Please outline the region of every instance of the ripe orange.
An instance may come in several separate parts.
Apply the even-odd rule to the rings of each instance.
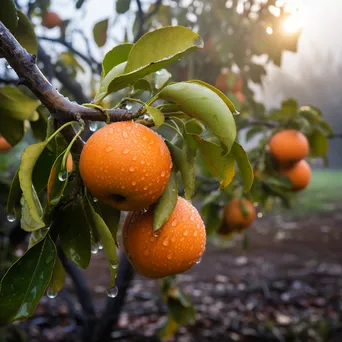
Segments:
[[[291,129],[281,131],[272,136],[269,143],[270,153],[281,165],[287,165],[295,163],[304,158],[308,155],[309,151],[309,144],[307,138],[300,132],[296,130],[289,130]]]
[[[129,213],[124,223],[122,232],[124,249],[129,259],[138,272],[144,276],[150,278],[159,278],[183,272],[187,270],[199,260],[204,252],[206,241],[206,233],[204,224],[198,212],[190,202],[178,196],[177,203],[168,221],[155,233],[153,233],[153,207],[146,212],[142,211]]]
[[[79,166],[82,179],[91,193],[102,202],[119,209],[128,211],[146,209],[161,196],[169,180],[172,166],[172,160],[168,149],[162,138],[152,130],[140,124],[132,122],[116,122],[102,128],[92,135],[85,145],[81,153]]]
[[[9,151],[12,147],[7,141],[4,137],[0,136],[0,152],[5,152]]]
[[[279,173],[289,178],[291,182],[293,187],[292,191],[297,191],[301,190],[305,188],[309,185],[311,178],[311,169],[309,165],[305,160],[301,160],[292,167],[290,168],[284,169],[280,169]]]
[[[50,11],[49,11],[43,16],[42,21],[42,25],[47,28],[50,29],[54,28],[60,25],[62,21],[60,17],[57,13]]]
[[[234,198],[224,207],[224,220],[227,225],[233,230],[241,230],[249,227],[255,219],[256,215],[255,209],[253,205],[249,200],[242,198]]]

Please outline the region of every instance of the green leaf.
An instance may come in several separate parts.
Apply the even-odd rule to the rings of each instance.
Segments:
[[[175,319],[169,314],[168,314],[166,323],[165,324],[161,329],[158,335],[159,335],[161,339],[164,339],[173,336],[177,330],[179,326]]]
[[[110,93],[115,92],[133,83],[137,80],[149,74],[165,67],[169,64],[187,55],[202,46],[203,42],[199,35],[187,28],[178,26],[172,27],[164,27],[147,33],[140,38],[134,45],[130,51],[125,69],[123,75],[112,75],[110,72],[101,83],[99,94],[95,99],[99,101]]]
[[[131,1],[132,0],[117,0],[116,3],[116,11],[118,14],[122,14],[128,11],[130,7]]]
[[[118,236],[117,238],[119,226],[120,220],[120,214],[121,214],[120,210],[114,208],[110,206],[106,205],[99,201],[98,205],[100,213],[101,216],[104,221],[109,229],[111,233],[117,247],[119,246],[118,243]]]
[[[236,112],[236,109],[232,101],[228,99],[228,98],[225,94],[215,87],[210,84],[200,80],[191,80],[187,82],[189,83],[193,83],[204,86],[205,87],[211,90],[217,94],[226,104],[232,113]]]
[[[243,148],[239,143],[235,141],[231,152],[234,156],[235,159],[237,163],[243,180],[244,186],[244,191],[246,192],[250,191],[251,188],[253,184],[254,176],[253,169],[249,161],[247,154]]]
[[[15,5],[13,0],[1,0],[0,5],[0,21],[10,30],[12,34],[14,34],[17,28],[18,24],[17,14]]]
[[[62,263],[58,257],[57,256],[53,271],[51,279],[49,286],[49,288],[53,293],[57,293],[63,288],[65,281],[65,271],[63,266]]]
[[[37,108],[37,112],[39,116],[38,120],[31,122],[30,125],[34,136],[37,140],[41,141],[45,140],[46,136],[47,128],[47,124],[49,113],[45,107],[41,105]]]
[[[39,118],[36,110],[40,103],[38,100],[34,100],[27,96],[22,93],[19,88],[9,86],[0,87],[0,109],[1,115],[5,115],[8,117],[18,120],[36,120]]]
[[[26,49],[28,53],[32,54],[37,55],[38,49],[38,43],[34,28],[32,24],[28,18],[22,11],[18,10],[17,9],[18,22],[18,26],[16,31],[14,35],[20,44],[20,45]]]
[[[285,176],[279,175],[277,177],[268,175],[268,176],[263,179],[263,182],[270,186],[277,187],[283,189],[291,190],[293,186],[289,178]]]
[[[134,95],[136,95],[138,92],[145,91],[149,92],[151,95],[152,91],[152,88],[150,83],[145,79],[139,79],[138,81],[134,83],[133,87],[134,91]]]
[[[214,199],[213,198],[212,202],[209,202],[202,206],[201,211],[201,215],[203,218],[205,225],[207,235],[215,235],[219,229],[221,224],[222,220],[221,206],[214,202],[216,200]],[[214,193],[216,198],[220,195],[219,191],[215,192]]]
[[[234,142],[236,135],[236,128],[233,116],[227,104],[214,92],[210,89],[201,85],[194,83],[181,82],[166,86],[161,91],[158,96],[158,97],[165,100],[176,102],[187,115],[203,121],[206,125],[220,140],[229,152]]]
[[[88,267],[90,261],[91,253],[90,226],[86,216],[86,212],[81,199],[77,198],[73,203],[65,207],[60,211],[54,224],[57,228],[59,233],[60,243],[64,253],[74,263],[84,269]]]
[[[156,231],[162,227],[164,223],[168,220],[174,209],[176,205],[178,197],[178,185],[176,172],[173,170],[166,188],[158,201],[154,210],[153,231]]]
[[[16,320],[24,319],[30,316],[34,311],[40,299],[44,294],[47,287],[50,281],[55,262],[56,254],[56,247],[48,234],[46,238],[28,250],[21,258],[16,261],[3,277],[0,284],[0,315],[0,324],[7,323]]]
[[[4,116],[1,112],[0,117],[0,134],[7,140],[9,144],[13,146],[17,144],[21,141],[24,136],[25,132],[24,126],[24,122],[20,120],[14,119],[5,115]]]
[[[95,42],[99,48],[105,45],[107,38],[108,22],[108,18],[107,18],[95,24],[93,28],[93,34]]]
[[[255,126],[251,128],[247,131],[245,139],[246,139],[246,142],[250,141],[252,138],[259,134],[262,134],[263,132],[263,127],[261,126]]]
[[[311,155],[315,157],[325,157],[328,151],[329,145],[328,139],[327,139],[326,135],[322,133],[319,129],[315,129],[312,134],[308,137],[309,139],[310,151],[310,155]]]
[[[156,127],[158,127],[164,123],[165,119],[163,114],[159,109],[155,107],[149,106],[146,105],[145,107],[147,111],[151,116]]]
[[[281,105],[281,110],[283,114],[284,117],[288,118],[292,118],[296,116],[298,108],[298,104],[296,100],[294,99],[286,99],[288,100],[283,101]]]
[[[185,141],[182,148],[179,147],[171,143],[166,140],[166,143],[169,149],[171,154],[172,160],[176,167],[180,172],[182,177],[185,194],[186,199],[190,200],[194,192],[195,188],[195,169],[194,171],[195,163],[195,158],[189,158],[189,155],[187,151],[187,147]]]
[[[180,298],[168,297],[167,304],[169,312],[173,319],[179,324],[184,325],[189,323],[190,322],[195,321],[195,317],[196,311],[192,304],[191,303],[190,299],[187,295],[183,294],[182,293],[183,300]]]
[[[103,246],[109,262],[110,268],[111,278],[109,288],[113,287],[115,284],[116,271],[118,264],[118,259],[117,255],[116,244],[111,232],[102,218],[94,209],[92,203],[88,202],[88,206],[92,215],[96,229],[100,237],[100,240]]]
[[[235,175],[235,170],[234,166],[235,158],[232,154],[223,155],[223,151],[221,147],[214,143],[210,141],[203,140],[202,136],[194,136],[197,142],[203,159],[206,163],[210,170],[213,176],[214,176],[219,180],[220,184],[220,189],[223,189],[229,185],[233,179]]]
[[[161,89],[167,82],[171,77],[172,75],[165,69],[161,69],[156,72],[154,78],[154,84],[156,89]]]
[[[45,223],[41,221],[37,222],[31,215],[30,208],[26,199],[25,199],[23,195],[20,202],[22,207],[21,214],[21,228],[27,232],[31,232],[42,228],[45,227]],[[32,188],[32,199],[37,211],[37,213],[41,218],[43,214],[43,210],[40,202],[36,192],[34,188]]]
[[[20,187],[19,176],[19,168],[15,173],[12,180],[9,193],[8,196],[6,210],[8,215],[12,215],[16,216],[16,206],[20,201],[21,194],[22,192]]]
[[[104,78],[113,68],[122,63],[127,61],[129,53],[130,52],[133,45],[132,43],[125,43],[116,46],[106,54],[103,60],[102,65],[102,77]]]
[[[66,160],[65,156],[66,152],[65,151],[59,155],[52,166],[48,181],[47,194],[47,199],[49,204],[54,206],[58,204],[62,196],[68,182],[68,173],[66,169]]]
[[[41,214],[39,211],[36,198],[36,192],[33,186],[32,179],[32,175],[34,167],[39,157],[43,151],[47,144],[47,140],[39,143],[33,144],[27,147],[24,151],[21,158],[21,162],[19,170],[19,176],[20,184],[30,215],[35,222],[37,222],[39,229],[45,225],[40,216]]]

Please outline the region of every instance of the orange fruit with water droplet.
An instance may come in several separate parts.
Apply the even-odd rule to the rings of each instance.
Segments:
[[[279,132],[273,135],[269,143],[270,154],[276,159],[281,166],[288,166],[295,163],[304,158],[308,155],[309,151],[309,144],[307,138],[301,132],[296,130],[288,129]]]
[[[256,211],[254,206],[249,200],[242,198],[234,198],[228,203],[227,203],[224,209],[224,221],[231,230],[235,230],[239,231],[248,228],[252,224],[255,219],[256,215]]]
[[[206,239],[206,234],[205,227],[200,215],[190,202],[178,196],[177,204],[168,220],[157,232],[153,233],[153,206],[147,211],[134,212],[129,213],[124,223],[122,232],[124,249],[130,261],[139,273],[148,278],[160,278],[175,274],[184,272],[199,261],[205,249]]]
[[[292,189],[293,191],[297,191],[301,190],[305,188],[309,185],[311,178],[311,170],[310,165],[304,160],[302,160],[300,161],[290,168],[281,169],[280,168],[279,173],[289,178],[292,184]]]
[[[5,152],[9,151],[12,147],[7,141],[4,137],[0,136],[0,152]]]
[[[62,19],[60,17],[57,13],[52,11],[49,11],[43,16],[42,21],[42,25],[47,28],[50,29],[54,28],[58,26],[62,23]]]
[[[147,208],[161,196],[169,180],[172,164],[170,153],[163,139],[156,133],[150,129],[140,124],[132,122],[116,122],[101,128],[89,138],[82,151],[79,164],[81,176],[85,185],[97,199],[120,210],[131,211]]]

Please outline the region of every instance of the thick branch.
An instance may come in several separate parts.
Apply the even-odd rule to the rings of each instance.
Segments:
[[[107,121],[108,114],[110,122],[123,121],[127,121],[134,118],[134,114],[122,109],[113,109],[107,110],[107,114],[96,108],[89,108],[70,101],[60,94],[48,81],[36,65],[36,57],[28,53],[18,42],[5,26],[0,21],[0,53],[23,81],[22,83],[28,87],[55,117],[58,120],[62,122],[76,120]]]

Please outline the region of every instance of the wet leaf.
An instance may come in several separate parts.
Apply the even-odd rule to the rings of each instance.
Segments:
[[[158,127],[164,123],[165,119],[163,114],[158,108],[150,106],[145,106],[145,107],[147,111],[151,116],[156,127]]]
[[[57,294],[63,287],[65,282],[65,271],[63,266],[62,263],[58,257],[56,257],[56,261],[54,266],[52,275],[49,287],[52,287]]]
[[[131,1],[132,0],[117,0],[116,3],[116,11],[118,14],[122,14],[128,11],[130,7]]]
[[[19,176],[19,168],[15,173],[14,175],[10,186],[10,190],[8,196],[6,210],[8,215],[14,215],[15,217],[16,213],[15,210],[17,205],[19,204],[22,192],[20,187]]]
[[[208,88],[199,84],[193,83],[181,82],[166,86],[159,94],[159,98],[177,103],[186,114],[200,120],[205,123],[208,128],[218,137],[227,150],[226,152],[230,151],[236,136],[236,128],[233,116],[227,104],[215,92]]]
[[[38,222],[34,220],[34,219],[31,215],[30,209],[28,203],[22,195],[21,201],[20,201],[22,209],[21,214],[21,228],[27,232],[31,232],[39,229],[45,227],[45,223]],[[37,209],[37,212],[40,217],[44,216],[43,215],[43,210],[38,198],[37,194],[34,188],[32,188],[32,190],[33,200]]]
[[[195,188],[195,172],[194,168],[195,160],[194,158],[189,158],[187,151],[186,143],[184,141],[183,147],[181,148],[167,141],[165,141],[170,151],[173,163],[180,172],[182,177],[185,194],[186,199],[190,200],[194,192]]]
[[[187,28],[179,26],[165,27],[147,33],[140,38],[134,45],[130,51],[124,73],[120,75],[116,74],[108,73],[101,83],[99,93],[96,97],[97,102],[101,101],[107,94],[115,92],[132,84],[137,80],[149,74],[165,67],[169,64],[187,55],[202,46],[203,43],[199,35]]]
[[[130,51],[133,46],[133,44],[129,43],[125,43],[116,46],[106,54],[103,60],[102,65],[102,77],[104,78],[113,68],[122,63],[127,61],[128,56]]]
[[[90,225],[87,219],[84,207],[81,199],[77,198],[73,203],[64,208],[59,213],[54,224],[59,233],[60,243],[64,253],[74,263],[82,268],[87,268],[90,261],[91,253],[90,230]]]
[[[174,209],[176,205],[178,197],[178,184],[176,172],[173,170],[166,188],[158,201],[154,210],[153,231],[156,231],[162,227],[164,223],[168,220]]]
[[[44,294],[47,287],[50,281],[55,262],[56,254],[56,247],[48,234],[46,238],[31,248],[19,259],[14,263],[1,280],[0,291],[0,322],[2,324],[17,320],[24,319],[30,316],[34,311],[40,299]]]
[[[111,232],[102,218],[94,209],[92,203],[88,202],[88,206],[93,218],[95,226],[100,238],[100,240],[103,246],[109,262],[111,277],[110,283],[108,287],[109,289],[115,285],[116,270],[118,265],[118,259],[117,255],[116,244]]]

